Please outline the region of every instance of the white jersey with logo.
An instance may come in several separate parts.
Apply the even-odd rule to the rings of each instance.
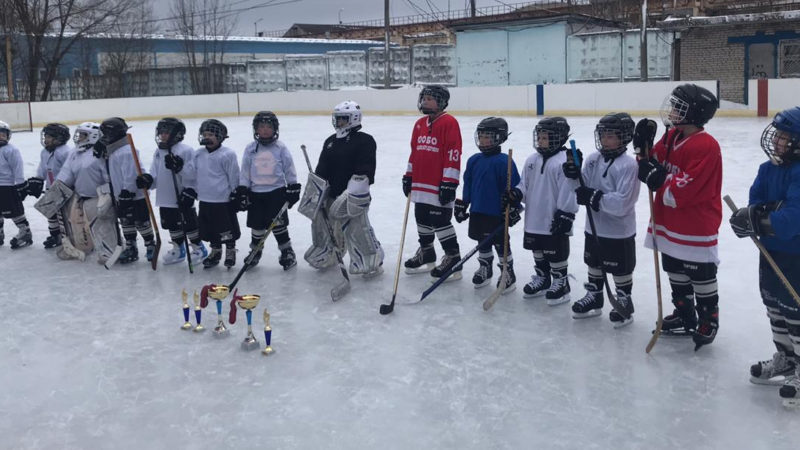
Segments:
[[[170,150],[163,149],[156,149],[150,168],[150,174],[153,178],[153,184],[152,189],[156,189],[156,206],[161,207],[174,208],[178,207],[175,189],[175,182],[177,181],[178,196],[184,188],[192,188],[196,190],[196,186],[195,153],[194,149],[185,143],[179,142],[174,145]],[[175,175],[175,181],[173,180],[173,172],[165,166],[165,159],[171,149],[172,154],[179,157],[183,160],[183,166],[181,171]]]
[[[40,162],[37,169],[37,176],[45,181],[45,187],[48,188],[53,184],[59,173],[63,165],[68,158],[72,150],[73,149],[65,144],[55,148],[53,151],[49,151],[45,148],[42,149],[40,153]]]
[[[15,186],[25,182],[23,167],[23,162],[20,151],[10,143],[0,147],[0,186]]]
[[[561,210],[568,213],[577,213],[578,207],[574,190],[578,187],[578,182],[565,177],[562,170],[562,166],[566,159],[565,151],[560,151],[546,160],[539,152],[535,151],[526,159],[521,176],[521,180],[517,187],[523,194],[522,201],[525,205],[525,232],[535,234],[550,235],[550,227],[556,210]]]
[[[244,150],[239,178],[239,185],[247,187],[253,192],[265,193],[275,190],[297,182],[297,175],[292,156],[284,143],[278,139],[267,145],[261,144],[257,141],[251,141]]]
[[[638,179],[638,165],[634,158],[625,153],[607,162],[599,151],[586,156],[582,170],[584,181],[587,187],[598,189],[604,193],[600,201],[600,211],[592,211],[598,237],[621,239],[634,236],[636,232],[636,220],[635,207],[639,194],[641,184]],[[590,221],[586,219],[585,232],[591,233]]]
[[[91,150],[83,149],[75,149],[70,153],[68,158],[62,167],[56,179],[61,181],[69,187],[71,187],[80,197],[91,198],[97,197],[97,187],[104,184],[108,183],[108,177],[105,168],[105,159],[96,158]]]
[[[135,199],[139,200],[144,198],[144,192],[136,186],[136,180],[138,173],[134,161],[132,150],[126,139],[124,138],[107,146],[110,179],[114,192],[116,198],[118,199],[122,190],[126,190],[135,194]],[[137,149],[137,159],[139,155]]]
[[[204,147],[199,148],[195,154],[195,160],[198,200],[211,203],[227,203],[231,194],[239,184],[239,167],[235,153],[228,147],[222,146],[210,152]]]

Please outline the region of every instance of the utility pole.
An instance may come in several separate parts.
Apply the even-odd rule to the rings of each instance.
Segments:
[[[648,67],[647,36],[647,0],[642,0],[642,17],[641,28],[640,51],[640,81],[648,81]]]
[[[470,0],[470,9],[471,17],[474,18],[475,18],[476,14],[476,5],[475,0]]]
[[[390,88],[391,83],[390,82],[390,28],[389,5],[389,0],[385,0],[385,10],[384,14],[385,24],[385,43],[384,48],[385,52],[384,75],[384,79],[385,81],[384,86],[386,89]]]

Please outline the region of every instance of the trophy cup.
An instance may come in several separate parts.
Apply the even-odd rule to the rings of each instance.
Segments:
[[[222,302],[228,295],[230,291],[228,285],[210,285],[207,295],[216,300],[216,307],[218,316],[218,320],[217,324],[213,330],[213,335],[218,338],[229,336],[229,330],[225,327],[222,315]]]
[[[205,330],[204,326],[201,323],[202,313],[200,297],[195,290],[193,298],[195,317],[197,324],[193,330],[195,332],[201,332]]]
[[[267,346],[262,350],[262,354],[267,356],[273,353],[273,349],[270,344],[271,344],[271,336],[272,330],[270,324],[270,315],[265,307],[263,314],[265,342]]]
[[[246,310],[247,328],[247,333],[246,337],[241,344],[241,348],[248,351],[256,349],[261,345],[255,337],[252,331],[252,311],[258,304],[261,296],[253,294],[247,294],[249,295],[237,296],[235,298],[236,304],[242,309]]]
[[[189,321],[190,311],[190,307],[188,303],[188,293],[183,288],[181,293],[182,301],[182,307],[183,315],[185,322],[181,327],[182,330],[188,330],[193,327]]]

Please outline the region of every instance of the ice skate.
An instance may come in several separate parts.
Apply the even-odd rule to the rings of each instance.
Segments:
[[[760,361],[750,367],[750,372],[751,376],[750,381],[755,384],[763,385],[782,386],[795,372],[796,364],[792,357],[788,356],[782,352],[775,352],[771,360]]]
[[[427,273],[434,269],[436,260],[436,254],[432,245],[427,247],[420,247],[412,258],[408,259],[404,264],[406,274],[412,274]]]
[[[236,262],[236,255],[237,249],[233,247],[226,247],[224,265],[227,269],[235,266]]]
[[[513,267],[513,261],[509,261],[505,280],[505,286],[501,294],[501,295],[505,295],[512,292],[516,289],[516,278]],[[502,280],[502,271],[501,275],[497,282],[497,287],[499,287]],[[498,264],[498,267],[502,270],[502,264]]]
[[[62,245],[62,240],[60,234],[55,235],[51,235],[47,237],[43,243],[44,249],[54,249]]]
[[[286,247],[288,248],[281,249],[281,254],[279,258],[279,263],[283,268],[284,271],[289,270],[296,266],[296,257],[295,253],[291,247]]]
[[[203,261],[203,265],[204,269],[212,268],[216,266],[220,263],[222,256],[222,252],[221,248],[212,248],[210,253]]]
[[[445,254],[441,259],[440,264],[433,269],[430,273],[433,279],[432,282],[434,282],[440,278],[459,262],[461,258],[460,254],[456,253],[451,255]],[[449,275],[445,282],[460,280],[462,277],[460,266],[456,271]]]
[[[22,227],[16,237],[11,239],[10,244],[11,249],[15,250],[32,245],[33,241],[31,232],[29,227]]]
[[[172,241],[172,249],[168,250],[163,258],[163,264],[168,265],[179,263],[183,262],[186,257],[186,252],[184,244],[177,244]]]
[[[630,296],[621,290],[617,290],[616,294],[619,302],[625,304],[627,303],[630,304],[630,309],[631,313],[630,317],[626,319],[624,316],[615,310],[611,309],[613,310],[609,313],[609,319],[612,323],[615,329],[624,327],[628,325],[634,321],[634,315],[633,317],[634,308],[632,300]]]
[[[570,300],[570,288],[568,279],[566,275],[558,278],[554,277],[550,288],[546,290],[545,295],[546,301],[549,306],[554,306],[571,301]]]
[[[536,268],[536,273],[531,277],[531,281],[524,286],[523,291],[523,298],[532,298],[544,295],[545,291],[550,287],[551,281],[549,273],[546,274],[538,268]]]
[[[587,292],[582,298],[574,302],[572,306],[572,317],[575,319],[581,319],[595,317],[601,315],[604,302],[604,293],[593,283],[585,283],[584,286]]]
[[[138,253],[138,249],[135,242],[130,242],[126,244],[125,248],[120,255],[117,262],[121,264],[127,264],[135,262],[139,259]]]
[[[486,286],[490,283],[493,276],[492,263],[492,258],[485,259],[480,257],[478,260],[480,266],[474,274],[472,280],[475,289],[477,289]]]
[[[794,376],[789,376],[779,390],[779,394],[783,401],[783,406],[794,408],[800,407],[800,368],[796,368],[795,371]]]

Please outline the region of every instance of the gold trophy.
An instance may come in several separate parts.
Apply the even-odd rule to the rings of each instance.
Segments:
[[[247,294],[249,295],[237,296],[235,298],[236,304],[242,309],[246,310],[247,326],[247,333],[246,337],[241,344],[241,349],[250,351],[259,348],[260,344],[252,332],[252,311],[258,304],[261,296],[253,294]]]
[[[182,307],[183,315],[185,322],[181,327],[182,330],[188,330],[193,327],[189,321],[190,311],[190,307],[188,303],[188,293],[183,288],[181,293],[182,301]]]
[[[204,326],[201,323],[202,315],[201,302],[200,297],[196,290],[193,295],[193,299],[194,307],[195,317],[197,324],[193,330],[195,332],[201,332],[205,330]]]
[[[208,296],[216,300],[216,307],[218,315],[218,320],[217,324],[213,330],[213,335],[218,338],[229,336],[229,331],[225,326],[222,315],[222,302],[228,295],[230,291],[228,285],[210,285],[208,292]]]
[[[265,307],[263,314],[265,342],[267,346],[262,350],[262,354],[267,356],[273,353],[273,349],[270,344],[271,344],[271,336],[272,330],[270,324],[270,315]]]

